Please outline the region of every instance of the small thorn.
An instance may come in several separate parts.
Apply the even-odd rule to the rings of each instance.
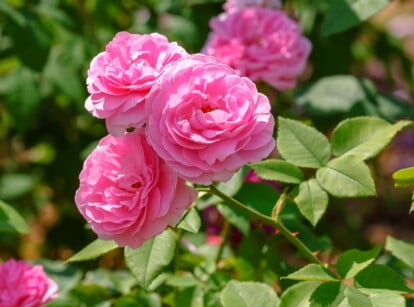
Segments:
[[[320,254],[320,250],[316,250],[318,251],[314,251],[312,254],[315,256],[318,256]]]
[[[299,232],[294,232],[290,235],[292,235],[292,237],[297,237],[299,234]]]
[[[276,228],[274,231],[274,235],[278,235],[280,233],[279,229]]]

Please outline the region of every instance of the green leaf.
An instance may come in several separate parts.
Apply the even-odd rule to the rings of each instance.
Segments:
[[[13,173],[9,174],[5,174],[0,177],[0,199],[13,199],[21,196],[29,192],[34,188],[35,184],[35,179],[31,176],[26,174]]]
[[[344,289],[344,294],[346,299],[347,305],[351,307],[374,307],[369,297],[356,289],[351,287],[346,287],[345,291]]]
[[[321,29],[322,35],[326,36],[341,32],[353,27],[363,22],[386,6],[390,2],[387,0],[333,0],[331,2],[322,24]]]
[[[303,107],[311,114],[319,116],[321,115],[331,115],[348,112],[357,102],[367,100],[366,89],[375,92],[375,87],[369,80],[357,78],[351,75],[336,75],[322,78],[312,85],[296,94],[296,103]]]
[[[344,155],[353,155],[363,160],[371,158],[377,155],[392,139],[400,130],[412,123],[411,121],[401,121],[392,125],[382,119],[374,117],[355,117],[343,121],[334,129],[331,141],[333,154],[337,156]]]
[[[316,225],[325,212],[327,208],[329,200],[329,196],[321,187],[316,179],[310,179],[310,180],[302,182],[299,187],[299,191],[298,195],[294,199],[302,215],[314,226]]]
[[[411,268],[414,269],[414,244],[412,244],[405,242],[401,240],[398,240],[390,236],[388,236],[386,240],[385,246],[385,250],[386,250],[390,252],[397,258],[402,261]]]
[[[301,182],[304,178],[303,172],[296,166],[286,161],[279,159],[269,159],[250,165],[255,172],[259,177],[263,179],[268,180],[278,181],[286,183],[297,184]]]
[[[391,290],[396,291],[402,293],[411,293],[414,291],[412,289],[408,288],[402,276],[389,267],[384,265],[375,264],[371,264],[355,276],[354,281],[355,287],[360,288],[383,289]]]
[[[306,282],[300,282],[290,287],[282,294],[280,303],[279,307],[291,307],[306,306],[310,306],[310,299],[315,289],[322,283],[314,281],[308,281]]]
[[[357,249],[353,249],[346,251],[339,256],[336,265],[338,274],[344,279],[352,278],[361,271],[371,264],[379,254],[381,249],[380,246],[378,246],[368,251],[362,251]]]
[[[414,167],[411,167],[407,168],[401,169],[393,173],[392,178],[393,176],[395,186],[400,187],[412,185],[414,185]]]
[[[221,302],[224,307],[248,307],[252,306],[271,307],[275,307],[279,306],[280,301],[275,291],[269,286],[265,284],[256,282],[241,282],[232,280],[225,286],[221,293]]]
[[[338,280],[333,273],[326,269],[322,266],[317,264],[309,264],[292,273],[285,277],[285,278],[293,280],[310,281],[319,281],[323,282],[330,281],[336,281]]]
[[[200,306],[204,306],[203,301],[204,292],[203,288],[196,286],[192,287],[189,287],[179,290],[176,296],[175,306],[188,306],[193,307]]]
[[[279,194],[274,187],[268,184],[264,183],[245,183],[242,188],[235,196],[235,198],[244,204],[266,215],[271,216],[271,213],[274,206],[279,197]]]
[[[318,286],[312,294],[310,299],[312,307],[335,306],[342,306],[344,299],[345,301],[345,296],[344,292],[346,286],[339,282],[328,282],[322,284]]]
[[[190,208],[186,213],[182,220],[181,220],[177,226],[177,228],[178,228],[194,233],[198,233],[199,230],[201,225],[201,220],[199,215],[196,209],[194,208]]]
[[[245,235],[248,235],[250,231],[250,220],[248,216],[244,213],[228,205],[224,204],[218,204],[217,208],[222,215],[234,226],[241,232]]]
[[[407,306],[404,297],[400,295],[393,292],[387,292],[383,290],[381,292],[371,293],[369,295],[369,299],[372,304],[373,307],[405,307]]]
[[[169,264],[173,258],[176,244],[174,235],[170,229],[168,229],[153,239],[146,241],[138,249],[125,248],[125,260],[128,267],[134,274],[139,284],[143,287],[147,289],[163,268]]]
[[[166,280],[166,284],[173,287],[181,288],[192,287],[198,285],[198,280],[190,273],[185,273],[187,274],[179,275],[173,275],[167,278]]]
[[[106,253],[118,247],[118,246],[114,241],[106,240],[102,240],[98,238],[89,244],[80,251],[78,252],[67,260],[67,262],[75,262],[91,260],[97,258]]]
[[[375,185],[371,175],[369,167],[361,160],[353,156],[343,156],[330,161],[326,166],[319,169],[316,173],[316,177],[323,189],[332,195],[338,197],[351,197],[374,196],[376,195]]]
[[[318,168],[326,164],[330,158],[331,150],[329,140],[321,133],[314,128],[297,121],[281,117],[279,117],[279,123],[277,141],[277,148],[284,159],[300,167]]]
[[[24,218],[11,206],[0,200],[0,231],[16,231],[20,233],[25,234],[29,233],[29,227]]]

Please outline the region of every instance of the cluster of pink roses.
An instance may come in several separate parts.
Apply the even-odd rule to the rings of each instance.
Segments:
[[[80,185],[75,197],[78,209],[101,239],[114,240],[121,246],[139,247],[144,241],[154,237],[170,225],[175,225],[197,196],[196,190],[184,182],[207,185],[217,181],[227,181],[241,167],[247,163],[259,161],[268,156],[274,148],[273,130],[274,122],[268,98],[257,91],[255,84],[248,77],[264,80],[282,87],[293,84],[292,78],[304,69],[303,57],[309,53],[310,45],[307,40],[298,38],[298,27],[279,11],[269,17],[266,9],[254,14],[247,8],[244,12],[253,18],[263,18],[257,14],[264,12],[265,24],[259,27],[248,25],[262,31],[255,34],[257,38],[263,37],[256,47],[248,46],[249,51],[239,52],[241,48],[233,48],[224,41],[210,37],[206,50],[217,57],[201,54],[190,55],[180,46],[158,33],[144,35],[119,32],[102,52],[93,59],[88,72],[87,83],[89,96],[85,104],[87,110],[94,116],[105,120],[109,135],[103,138],[86,160],[80,175]],[[246,67],[242,68],[220,56],[220,47],[234,50],[233,56],[239,63],[246,62]],[[246,32],[244,20],[223,25],[223,34],[233,25],[232,35]],[[256,61],[262,60],[261,65],[252,63],[252,53]],[[239,9],[235,9],[230,10],[238,14]],[[263,53],[269,47],[268,54]]]
[[[0,265],[0,307],[39,307],[44,305],[57,297],[58,291],[58,285],[44,273],[42,265],[30,265],[24,261],[11,259]]]

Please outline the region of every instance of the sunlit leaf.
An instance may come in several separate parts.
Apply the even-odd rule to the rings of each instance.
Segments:
[[[331,141],[333,154],[337,156],[344,155],[353,155],[363,160],[371,158],[377,155],[392,139],[400,130],[412,123],[411,121],[401,121],[392,125],[382,119],[374,117],[355,117],[353,118],[347,119],[338,124],[338,125],[333,132]]]
[[[125,260],[128,267],[134,274],[139,284],[145,288],[148,288],[152,282],[162,270],[162,269],[170,263],[173,258],[175,249],[175,239],[174,235],[170,229],[168,229],[153,239],[146,241],[138,249],[125,248]]]
[[[405,186],[414,185],[414,167],[411,167],[407,168],[401,169],[393,173],[392,177],[393,177],[394,182],[395,186],[399,186],[400,187]]]
[[[304,282],[300,282],[290,287],[282,294],[280,303],[279,307],[291,307],[306,306],[310,306],[310,299],[312,295],[315,290],[321,283],[316,281],[308,281]]]
[[[335,275],[328,270],[322,266],[317,264],[309,264],[292,273],[285,277],[285,278],[294,280],[309,281],[319,281],[323,282],[330,281],[336,281],[337,279]]]
[[[277,147],[280,153],[285,160],[297,166],[312,168],[318,168],[326,164],[330,157],[331,151],[328,139],[321,133],[314,128],[297,121],[281,117],[279,117],[279,124],[277,138]]]
[[[16,231],[23,234],[27,234],[29,231],[29,227],[24,218],[11,206],[0,200],[0,231]]]
[[[275,291],[269,286],[265,284],[257,282],[241,282],[232,280],[225,286],[221,293],[221,302],[224,307],[231,307],[235,306],[246,307],[252,306],[271,307],[275,307],[279,306],[280,301]]]
[[[179,228],[193,233],[197,233],[199,231],[201,224],[201,220],[199,215],[196,209],[194,208],[190,208],[186,213],[182,220],[181,220],[177,226],[177,228]]]
[[[414,244],[410,243],[400,240],[394,238],[390,236],[388,236],[386,240],[385,247],[386,250],[390,252],[397,258],[402,261],[411,268],[414,269]]]
[[[302,215],[314,226],[316,225],[325,212],[327,208],[329,200],[328,194],[322,189],[320,185],[316,179],[310,179],[310,180],[302,182],[299,187],[299,191],[298,195],[294,199]]]
[[[300,183],[304,179],[304,175],[302,171],[296,166],[286,161],[279,159],[267,159],[250,165],[257,175],[261,178],[267,180],[280,181],[280,182],[296,184]]]
[[[344,156],[342,157],[331,160],[326,166],[319,169],[316,174],[317,179],[322,188],[332,195],[338,197],[353,197],[372,196],[376,195],[375,185],[371,175],[369,167],[361,160],[353,156]]]
[[[368,251],[362,251],[357,249],[353,249],[346,251],[339,256],[337,262],[336,268],[339,275],[344,279],[352,278],[362,270],[372,263],[379,254],[381,250],[380,245]]]
[[[97,258],[110,251],[113,250],[119,246],[113,241],[107,240],[96,239],[74,255],[67,260],[67,262],[76,262],[90,260]]]

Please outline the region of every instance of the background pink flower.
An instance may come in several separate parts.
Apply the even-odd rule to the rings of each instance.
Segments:
[[[143,129],[138,129],[119,138],[108,135],[101,140],[98,145],[85,161],[80,176],[80,186],[75,195],[77,207],[99,238],[106,240],[114,240],[121,246],[139,247],[143,242],[154,237],[164,231],[168,225],[173,225],[177,223],[185,211],[196,197],[196,191],[185,184],[155,153],[146,141]]]
[[[42,306],[58,296],[58,287],[56,283],[46,275],[41,265],[30,265],[24,261],[11,259],[0,265],[0,307],[37,307]]]
[[[226,10],[240,9],[248,7],[263,7],[275,9],[279,8],[283,5],[282,4],[280,0],[227,0],[223,7]]]
[[[228,11],[212,19],[209,24],[212,30],[203,49],[204,53],[215,56],[238,71],[241,75],[249,77],[254,81],[264,81],[279,90],[289,89],[295,87],[297,77],[305,70],[308,57],[311,50],[311,42],[302,35],[299,25],[282,11],[256,7]]]
[[[266,96],[258,92],[254,84],[247,78],[238,76],[230,67],[209,56],[199,54],[169,66],[164,72],[148,97],[147,110],[148,119],[146,129],[148,140],[158,154],[175,170],[184,178],[193,182],[207,185],[215,181],[226,181],[231,178],[235,171],[248,162],[258,161],[266,157],[274,147],[273,131],[274,120],[270,110],[270,105]]]
[[[187,56],[186,51],[175,43],[170,43],[166,37],[160,34],[156,33],[142,35],[125,32],[119,32],[107,46],[105,51],[100,53],[92,60],[88,71],[87,84],[88,91],[90,95],[85,102],[85,108],[96,117],[106,119],[106,123],[109,133],[118,136],[123,134],[128,127],[141,127],[145,122],[145,112],[144,101],[159,74],[169,62],[173,62]]]

